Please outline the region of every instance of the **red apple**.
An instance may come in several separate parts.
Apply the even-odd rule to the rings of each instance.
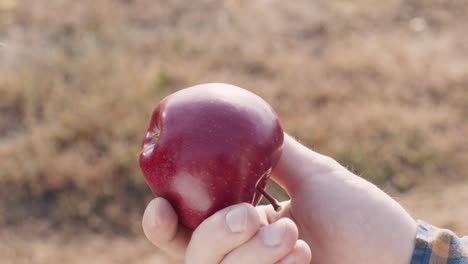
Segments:
[[[153,193],[168,200],[175,207],[180,222],[189,228],[194,229],[205,219],[217,211],[234,204],[245,202],[257,205],[263,194],[277,207],[276,201],[264,191],[272,169],[278,161],[283,141],[283,131],[276,114],[268,104],[257,95],[238,87],[225,84],[203,84],[181,90],[166,97],[155,107],[143,144],[139,160],[142,172]]]

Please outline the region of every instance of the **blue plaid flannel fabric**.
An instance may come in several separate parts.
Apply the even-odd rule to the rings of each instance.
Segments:
[[[468,264],[468,237],[460,238],[455,235],[452,231],[444,229],[440,229],[433,226],[422,221],[418,221],[418,229],[415,243],[415,247],[411,261],[411,264]]]

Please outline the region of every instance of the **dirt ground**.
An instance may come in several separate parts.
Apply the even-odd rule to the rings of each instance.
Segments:
[[[43,264],[66,263],[72,264],[91,263],[109,264],[132,263],[152,264],[159,263],[169,263],[167,257],[152,246],[146,239],[143,234],[132,238],[103,236],[98,234],[72,235],[53,234],[47,237],[31,236],[34,226],[28,226],[17,232],[6,230],[0,231],[0,258],[4,264],[27,264],[32,263]],[[417,219],[422,219],[435,225],[452,229],[461,235],[468,234],[468,211],[466,207],[468,200],[468,181],[456,183],[452,183],[444,187],[442,183],[422,186],[404,194],[391,195],[396,199]]]

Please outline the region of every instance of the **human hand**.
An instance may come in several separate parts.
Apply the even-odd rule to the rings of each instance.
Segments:
[[[305,264],[310,262],[311,255],[309,246],[303,241],[298,240],[298,231],[294,222],[286,218],[279,219],[276,215],[272,216],[268,215],[270,211],[269,207],[263,206],[255,208],[249,204],[240,204],[231,206],[216,213],[207,219],[192,233],[184,227],[178,224],[176,213],[168,201],[162,198],[156,198],[149,203],[143,218],[143,228],[146,235],[151,242],[172,257],[175,262],[182,262],[191,264],[244,263],[266,264],[281,263],[300,263]]]
[[[257,219],[251,206],[247,205],[249,221],[254,227],[248,227],[243,236],[230,245],[249,244],[246,237],[255,235],[255,229],[277,221],[286,221],[289,233],[294,234],[294,223],[297,227],[300,239],[305,240],[307,244],[300,240],[294,243],[296,238],[292,235],[290,241],[283,240],[292,250],[289,255],[298,258],[300,264],[305,259],[310,259],[309,245],[314,253],[313,263],[409,263],[416,231],[416,223],[396,202],[375,186],[350,172],[333,160],[308,149],[286,135],[281,159],[273,172],[272,177],[291,195],[291,200],[282,203],[283,210],[277,213],[269,206],[256,207]],[[191,239],[189,231],[177,225],[177,216],[166,200],[157,197],[148,207],[143,220],[143,227],[149,239],[157,246],[180,259],[186,258],[186,263],[219,263],[228,250],[228,246],[222,249],[218,242],[219,238],[211,237],[213,232],[226,238],[226,230],[218,234],[215,223],[224,217],[231,208],[225,209],[208,218],[217,220],[207,220],[206,232],[196,230]],[[267,263],[271,253],[259,254],[256,248],[249,252],[244,251],[248,257],[251,253],[253,260],[244,258],[234,259],[232,263]],[[211,257],[211,259],[198,258],[196,254]],[[156,224],[152,221],[164,221]],[[286,217],[294,222],[284,220]],[[206,238],[208,242],[200,242]],[[192,255],[196,256],[193,260]]]
[[[291,200],[283,203],[283,209],[277,217],[288,217],[295,222],[299,230],[299,237],[308,243],[314,254],[313,263],[377,263],[384,264],[409,263],[414,246],[417,224],[398,203],[374,185],[355,175],[330,158],[317,153],[303,146],[285,134],[285,139],[282,156],[273,173],[273,179],[281,185],[290,195]]]

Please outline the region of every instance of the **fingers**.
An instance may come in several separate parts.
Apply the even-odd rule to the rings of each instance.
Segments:
[[[307,264],[305,263],[310,263],[311,261],[312,256],[310,248],[304,241],[300,240],[298,240],[295,245],[293,251],[289,253],[286,257],[279,261],[278,264],[287,264],[302,263]]]
[[[267,223],[273,223],[280,219],[281,218],[286,217],[291,219],[294,221],[293,217],[291,216],[290,209],[290,201],[284,201],[279,203],[282,209],[280,212],[276,212],[274,208],[270,205],[260,205],[255,207],[257,211],[261,216],[263,218],[267,220]]]
[[[236,205],[223,209],[207,219],[194,231],[186,252],[186,263],[191,264],[196,264],[219,263],[224,257],[228,253],[251,239],[262,225],[267,225],[266,219],[262,219],[253,206],[245,203]],[[236,262],[240,264],[245,262]]]
[[[178,219],[174,210],[167,200],[159,197],[152,200],[148,205],[145,211],[142,222],[143,230],[148,239],[156,246],[170,255],[180,259],[184,258],[185,250],[190,239],[190,231],[183,227],[178,225]]]
[[[240,204],[223,209],[204,221],[194,232],[191,237],[189,230],[179,225],[176,213],[167,200],[159,197],[149,202],[143,218],[143,229],[149,240],[159,248],[180,259],[185,259],[185,263],[191,264],[204,263],[256,263],[289,263],[308,263],[310,259],[310,248],[302,241],[297,241],[298,235],[297,227],[290,219],[284,218],[278,220],[278,215],[268,211],[267,207],[255,208],[249,204]]]
[[[288,191],[288,193],[294,192],[294,190],[301,187],[307,179],[312,176],[323,175],[337,170],[344,169],[339,163],[329,157],[320,154],[309,149],[298,142],[288,135],[285,134],[282,152],[280,159],[275,167],[272,174],[272,178]]]
[[[296,225],[289,218],[283,218],[273,223],[264,227],[249,241],[240,246],[228,254],[224,259],[222,263],[223,264],[245,263],[266,264],[275,263],[279,261],[289,254],[293,250],[298,238],[298,231]]]

